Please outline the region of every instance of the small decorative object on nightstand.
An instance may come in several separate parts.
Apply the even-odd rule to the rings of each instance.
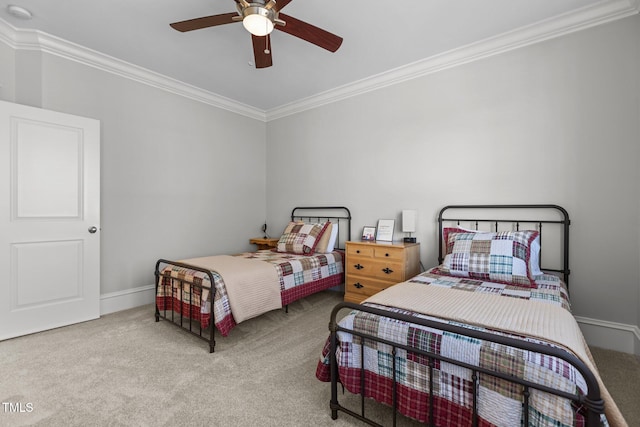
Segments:
[[[404,237],[404,242],[409,243],[416,243],[416,238],[411,236],[411,233],[416,232],[416,220],[417,212],[414,210],[402,210],[402,231],[405,233],[409,233],[409,237]]]
[[[252,238],[249,243],[257,245],[257,249],[260,250],[267,249],[271,249],[277,247],[277,244],[279,240],[278,238]]]
[[[388,287],[411,278],[420,273],[420,243],[390,242],[370,242],[364,241],[360,242],[346,241],[346,258],[345,301],[349,302],[360,303],[365,299]]]
[[[376,227],[370,226],[364,226],[363,229],[361,240],[366,241],[375,241],[376,233]]]
[[[389,219],[381,219],[378,221],[378,225],[376,233],[376,240],[380,241],[384,241],[393,242],[393,234],[394,230],[395,220]]]

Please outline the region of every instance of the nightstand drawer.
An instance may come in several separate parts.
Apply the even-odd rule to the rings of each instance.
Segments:
[[[404,280],[405,270],[403,263],[381,262],[373,262],[372,265],[373,274],[376,278],[397,283]]]
[[[393,260],[402,261],[405,256],[405,250],[401,248],[379,247],[374,248],[374,257],[377,258]]]
[[[396,283],[391,283],[374,279],[355,276],[349,276],[345,284],[345,291],[348,293],[358,294],[366,297],[371,296],[395,284]]]
[[[373,278],[377,278],[382,280],[398,282],[404,280],[405,269],[403,264],[399,262],[398,263],[379,261],[374,261],[370,259],[350,258],[346,267],[346,271],[347,275],[354,275],[365,276]]]
[[[347,249],[347,255],[361,257],[373,257],[374,255],[374,249],[376,249],[372,246],[361,245],[359,246],[348,246]]]

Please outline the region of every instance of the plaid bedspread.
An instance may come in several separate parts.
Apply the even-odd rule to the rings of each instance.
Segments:
[[[326,254],[316,254],[311,256],[280,253],[270,250],[260,250],[262,251],[242,253],[234,256],[259,260],[273,264],[279,276],[282,301],[283,306],[314,293],[343,283],[343,252],[337,251]],[[192,280],[203,286],[202,292],[194,287],[191,293],[188,284],[180,286],[180,282],[166,277],[161,277],[161,282],[157,288],[156,303],[159,310],[173,310],[185,317],[199,321],[203,328],[207,328],[211,320],[211,310],[208,291],[211,287],[209,277],[201,272],[172,265],[168,265],[163,269],[163,273],[170,273],[172,278]],[[226,337],[236,324],[230,305],[223,277],[213,270],[215,292],[213,312],[215,321],[215,327]]]
[[[468,292],[489,293],[509,297],[543,302],[560,306],[571,312],[568,292],[565,285],[558,277],[551,275],[538,276],[536,279],[537,288],[526,288],[497,283],[480,281],[466,278],[441,275],[439,268],[435,267],[409,280],[411,282],[419,282],[429,284],[433,286],[445,287]]]
[[[573,393],[578,390],[584,394],[586,387],[582,375],[572,366],[563,360],[468,337],[357,311],[353,311],[339,322],[344,327],[365,332],[395,342],[416,347],[429,352],[512,375],[545,383],[551,387]],[[365,363],[365,378],[364,395],[384,404],[393,405],[392,381],[394,356],[389,345],[368,341],[364,343],[364,362],[361,357],[362,338],[339,331],[337,355],[339,380],[348,391],[358,395],[361,391],[360,370]],[[469,279],[439,275],[437,267],[409,281],[431,286],[449,288],[453,299],[460,292],[485,293],[558,305],[569,310],[568,293],[563,283],[556,276],[546,275],[536,277],[537,288],[527,289]],[[439,426],[471,426],[473,418],[472,375],[470,370],[434,359],[433,383],[434,391],[434,425]],[[399,413],[426,423],[429,416],[429,361],[425,356],[398,349],[395,357]],[[521,426],[523,417],[522,386],[480,373],[478,392],[478,412],[481,426]],[[529,413],[530,426],[584,426],[584,413],[569,400],[531,389]],[[485,328],[466,325],[404,310],[365,302],[366,305],[398,313],[408,314],[445,323],[491,332],[495,334],[513,336],[499,331],[489,331]],[[329,353],[331,344],[327,339],[315,375],[322,381],[330,381]],[[533,342],[542,342],[538,339],[521,336],[517,338]],[[609,425],[603,415],[600,424]]]

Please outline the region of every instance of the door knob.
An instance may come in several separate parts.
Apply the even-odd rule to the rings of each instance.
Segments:
[[[97,232],[97,227],[93,226],[88,229],[89,233],[93,234]]]

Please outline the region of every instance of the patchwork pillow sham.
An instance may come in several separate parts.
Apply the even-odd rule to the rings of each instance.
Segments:
[[[326,253],[328,247],[329,241],[333,227],[332,223],[328,222],[325,230],[322,234],[322,235],[318,241],[314,252],[317,253]]]
[[[323,233],[315,249],[315,253],[329,253],[333,252],[338,232],[338,224],[329,222],[328,223],[327,227]]]
[[[443,241],[446,248],[448,249],[449,234],[453,233],[476,233],[481,231],[470,229],[469,229],[457,226],[458,227],[444,227],[443,230]],[[448,250],[446,253],[449,254]]]
[[[459,277],[466,277],[479,280],[496,282],[535,289],[536,285],[530,264],[531,260],[531,249],[534,241],[540,234],[536,231],[529,230],[525,231],[477,232],[447,232],[446,255],[442,267],[443,274]]]
[[[532,243],[530,249],[529,268],[532,276],[538,276],[544,274],[540,267],[540,253],[541,249],[540,238],[540,234],[538,233]],[[458,226],[454,227],[447,227],[443,228],[443,239],[448,250],[449,248],[447,244],[448,240],[448,235],[451,233],[488,233],[490,232],[465,228],[463,227]]]
[[[290,222],[285,229],[278,242],[276,248],[277,252],[305,255],[312,255],[316,247],[328,225],[328,222],[322,223],[308,224],[300,222]]]

